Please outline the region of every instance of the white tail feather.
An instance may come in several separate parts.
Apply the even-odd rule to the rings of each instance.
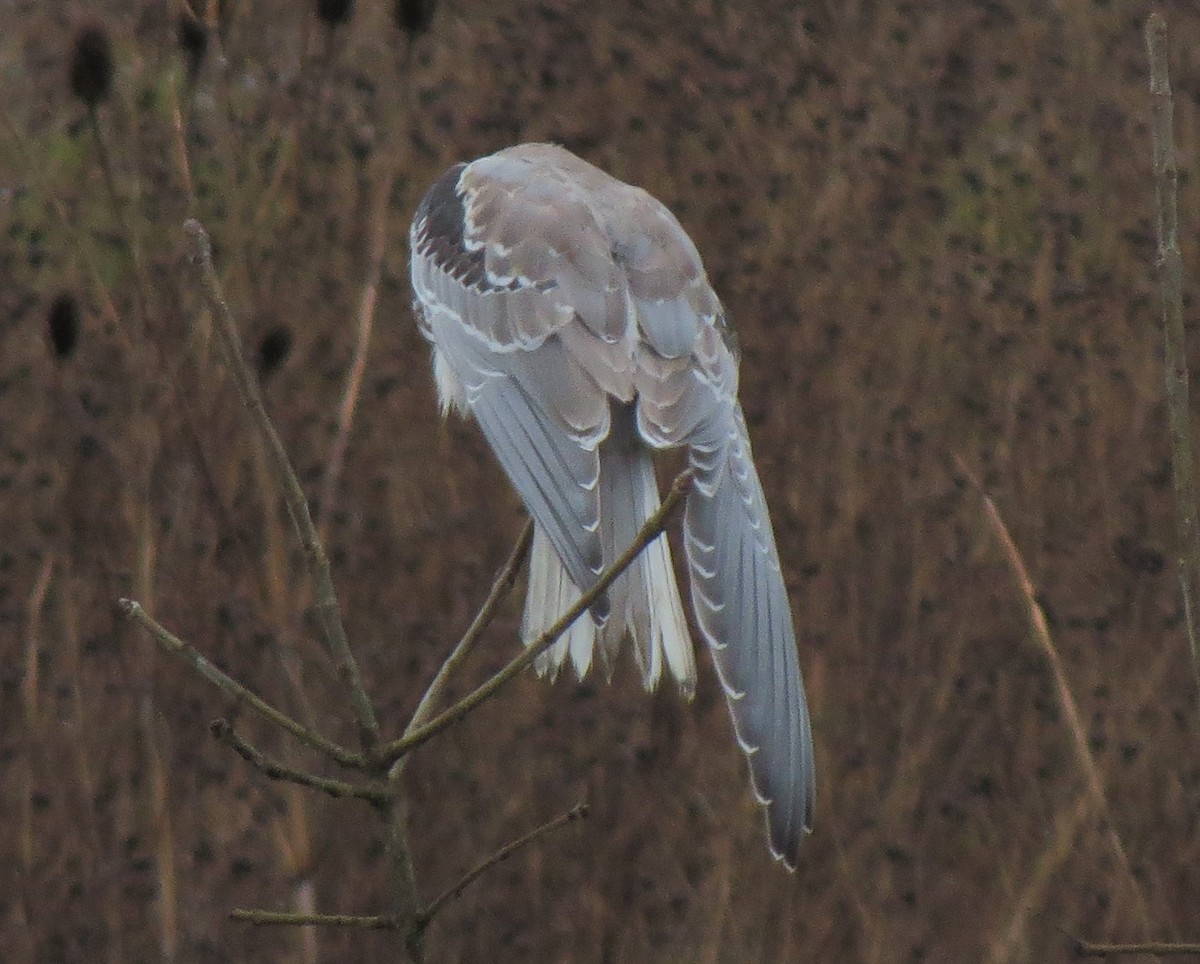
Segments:
[[[654,689],[666,668],[688,698],[694,693],[696,676],[693,648],[666,537],[662,535],[647,547],[607,592],[611,607],[609,618],[600,627],[585,614],[535,663],[538,673],[554,677],[569,656],[577,674],[581,679],[591,667],[598,641],[602,664],[609,673],[622,639],[630,637],[646,688]],[[650,515],[660,506],[660,498],[651,458],[626,411],[617,408],[610,433],[600,449],[600,505],[602,540],[606,565],[630,545]],[[547,629],[579,598],[580,592],[567,575],[550,542],[538,526],[534,535],[522,636],[527,646]]]

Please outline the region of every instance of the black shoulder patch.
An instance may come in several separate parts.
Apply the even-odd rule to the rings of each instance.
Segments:
[[[467,286],[482,286],[487,284],[483,250],[469,251],[464,243],[465,213],[462,196],[458,191],[458,183],[466,164],[460,163],[450,168],[434,182],[418,206],[413,223],[418,226],[415,238],[415,249]]]

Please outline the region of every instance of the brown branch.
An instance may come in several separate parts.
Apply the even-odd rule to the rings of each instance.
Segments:
[[[495,579],[489,594],[462,638],[442,665],[424,694],[405,731],[407,736],[427,722],[434,704],[452,673],[460,666],[492,620],[499,605],[512,589],[532,541],[533,523],[531,519],[524,528],[508,558]]]
[[[343,766],[361,769],[366,767],[365,759],[316,733],[269,704],[246,687],[219,669],[191,645],[171,633],[151,617],[137,601],[122,598],[118,603],[125,616],[142,626],[165,649],[186,663],[201,676],[239,703],[244,705],[268,722],[288,732],[305,745],[324,754]]]
[[[1200,943],[1147,942],[1126,944],[1095,943],[1073,937],[1075,955],[1082,957],[1115,957],[1129,955],[1148,955],[1160,957],[1188,955],[1200,955]]]
[[[569,810],[504,846],[480,863],[434,900],[428,906],[419,916],[415,925],[423,931],[436,915],[448,902],[459,897],[466,888],[483,874],[496,865],[506,860],[520,849],[534,842],[541,837],[569,823],[587,818],[589,810],[587,804],[580,802]]]
[[[288,782],[318,790],[334,798],[353,798],[375,803],[385,802],[389,797],[388,792],[380,786],[359,784],[318,776],[287,765],[268,757],[238,734],[230,723],[222,718],[210,723],[210,731],[215,739],[229,747],[250,764],[270,779]]]
[[[316,586],[317,609],[330,651],[356,711],[362,745],[371,748],[378,739],[378,721],[347,640],[333,583],[329,561],[312,519],[305,496],[277,433],[268,415],[256,380],[243,355],[240,338],[213,263],[211,244],[204,228],[197,219],[188,219],[183,226],[192,244],[192,257],[198,267],[205,300],[213,316],[216,330],[242,400],[249,412],[254,426],[266,446],[272,471],[283,494]]]
[[[581,617],[648,545],[662,534],[671,515],[681,502],[692,483],[691,470],[685,470],[675,480],[667,496],[658,509],[646,522],[632,543],[579,599],[548,629],[502,669],[471,693],[426,724],[396,740],[376,748],[372,755],[375,759],[388,762],[396,761],[468,714],[492,696],[529,666],[563,634],[577,619]]]
[[[299,913],[270,911],[258,909],[236,909],[230,912],[230,918],[260,926],[319,926],[342,927],[381,930],[400,930],[400,923],[395,918],[379,915],[371,916],[325,914],[303,914]]]

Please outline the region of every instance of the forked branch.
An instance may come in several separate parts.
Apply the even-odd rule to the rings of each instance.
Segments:
[[[212,315],[217,333],[240,396],[258,433],[265,443],[272,471],[284,497],[316,586],[317,609],[327,644],[354,705],[364,748],[370,748],[378,739],[378,721],[347,640],[327,555],[312,518],[306,498],[277,433],[267,413],[257,382],[243,354],[240,337],[214,265],[209,237],[198,220],[190,219],[183,225],[192,245],[192,257],[199,270],[204,298]]]

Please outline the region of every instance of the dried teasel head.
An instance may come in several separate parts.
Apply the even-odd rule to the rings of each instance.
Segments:
[[[197,77],[208,48],[208,31],[203,21],[189,11],[179,13],[177,29],[177,41],[186,59],[188,76],[193,80]]]
[[[257,367],[259,378],[264,379],[270,375],[280,367],[286,359],[292,349],[293,337],[291,332],[287,327],[278,326],[265,333],[258,345],[257,358]]]
[[[348,21],[353,13],[353,0],[317,0],[316,9],[318,18],[331,29],[335,28]]]
[[[111,89],[114,68],[111,45],[106,29],[98,25],[90,25],[82,28],[76,36],[69,69],[69,83],[72,93],[92,110],[107,98]]]
[[[412,38],[416,37],[428,31],[432,21],[436,5],[436,0],[396,0],[394,11],[394,18],[397,26]]]
[[[58,295],[52,303],[47,314],[46,323],[46,332],[50,348],[55,358],[66,361],[73,354],[78,344],[81,328],[78,304],[74,296],[65,292]]]

